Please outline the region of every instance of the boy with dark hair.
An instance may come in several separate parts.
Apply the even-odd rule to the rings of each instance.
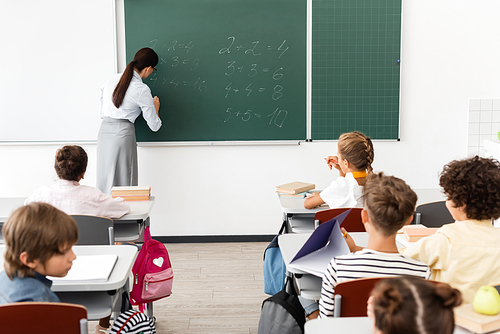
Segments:
[[[428,264],[432,271],[432,279],[445,282],[461,291],[465,303],[471,303],[476,292],[481,286],[498,284],[500,276],[500,229],[493,227],[493,221],[500,218],[500,164],[497,160],[483,158],[476,156],[471,158],[453,161],[445,165],[440,177],[440,185],[447,197],[446,205],[456,223],[443,225],[434,235],[422,239],[403,250],[403,254]]]
[[[4,271],[0,272],[0,304],[25,301],[36,301],[59,302],[59,298],[50,289],[52,282],[44,276],[64,277],[71,268],[72,262],[76,257],[72,250],[72,246],[78,241],[78,227],[72,218],[63,212],[46,203],[32,203],[14,211],[2,228],[6,248],[5,255]]]

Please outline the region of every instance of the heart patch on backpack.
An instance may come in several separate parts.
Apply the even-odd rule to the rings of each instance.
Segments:
[[[154,264],[159,267],[161,268],[163,264],[164,260],[164,258],[162,257],[157,258],[153,259],[152,263],[153,261],[153,265]]]

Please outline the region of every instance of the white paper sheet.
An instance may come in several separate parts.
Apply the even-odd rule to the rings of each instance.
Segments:
[[[107,281],[118,259],[118,255],[114,254],[108,254],[104,255],[79,255],[73,262],[72,267],[65,277],[57,277],[48,276],[46,277],[53,281],[64,282],[80,282],[96,281],[103,282]]]

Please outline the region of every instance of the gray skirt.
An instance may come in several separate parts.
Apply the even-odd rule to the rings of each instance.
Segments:
[[[138,185],[137,148],[134,124],[125,119],[114,119],[105,117],[102,122],[97,139],[97,169],[96,173],[97,183],[97,188],[107,194],[111,194],[111,188],[114,186],[129,186]]]

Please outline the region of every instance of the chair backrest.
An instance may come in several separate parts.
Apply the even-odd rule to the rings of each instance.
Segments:
[[[77,244],[80,245],[114,245],[114,223],[112,219],[104,217],[97,216],[83,215],[72,215],[71,217],[74,219],[78,226],[79,230],[79,236]]]
[[[329,220],[350,209],[351,211],[347,216],[343,222],[341,226],[345,228],[349,232],[366,232],[363,224],[361,218],[361,214],[362,208],[337,208],[335,209],[331,209],[319,211],[315,213],[315,226],[316,226]]]
[[[422,204],[417,206],[415,216],[415,223],[424,225],[427,227],[440,227],[445,224],[454,222],[453,218],[446,207],[445,201],[439,201]]]
[[[382,279],[386,278],[388,277],[376,277],[374,278],[362,278],[339,283],[335,286],[334,299],[335,303],[334,312],[334,317],[362,317],[367,316],[367,302],[375,285]]]
[[[88,333],[87,315],[87,311],[85,307],[80,305],[64,303],[40,302],[21,302],[1,305],[0,306],[0,331],[3,333],[27,333],[50,334],[75,334]]]

